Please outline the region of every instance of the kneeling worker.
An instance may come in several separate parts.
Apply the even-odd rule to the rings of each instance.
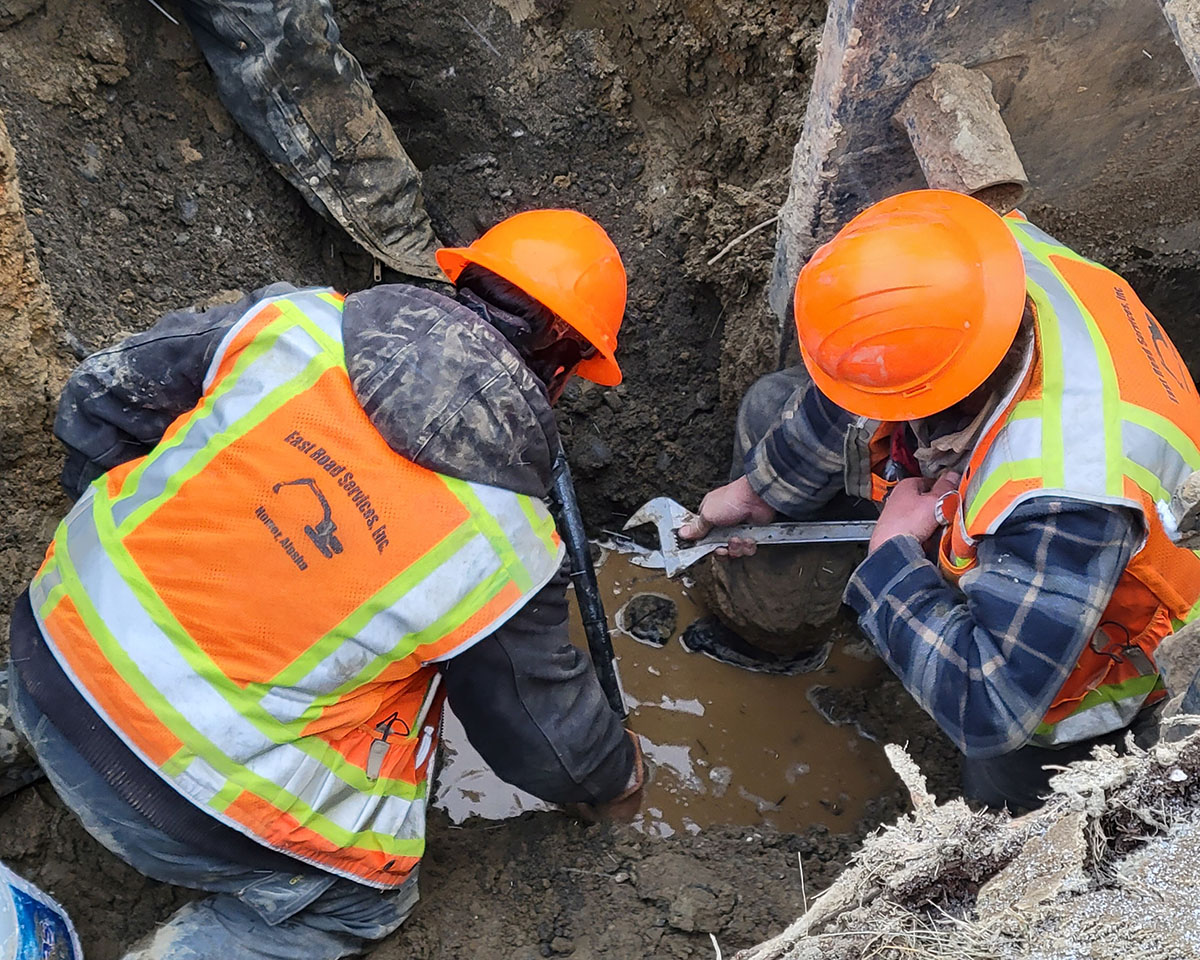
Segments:
[[[1003,218],[971,197],[927,189],[884,199],[851,221],[802,269],[795,295],[795,314],[804,367],[767,376],[749,391],[738,430],[746,474],[707,495],[686,536],[700,536],[712,526],[817,514],[840,491],[885,502],[867,556],[848,583],[844,599],[858,614],[860,627],[915,698],[963,753],[966,795],[994,806],[1035,807],[1048,782],[1045,764],[1061,764],[1086,754],[1097,738],[1116,738],[1164,696],[1154,653],[1161,639],[1194,615],[1200,595],[1200,558],[1169,543],[1158,512],[1179,482],[1200,465],[1200,399],[1186,367],[1162,328],[1121,277],[1073,252],[1016,214]],[[765,396],[776,398],[770,420],[753,423]],[[731,554],[752,552],[750,544],[735,544]]]
[[[558,440],[552,406],[573,373],[608,385],[621,379],[614,355],[627,287],[619,254],[599,224],[576,212],[549,210],[517,214],[466,248],[439,250],[438,261],[458,290],[454,299],[407,285],[384,285],[349,296],[277,285],[233,306],[171,314],[149,331],[88,359],[67,383],[55,429],[70,451],[63,482],[77,499],[12,620],[13,716],[57,792],[99,841],[147,876],[214,894],[185,907],[129,957],[334,958],[356,953],[401,925],[417,900],[416,875],[424,844],[427,780],[446,697],[481,755],[508,781],[550,802],[589,804],[610,815],[635,811],[642,780],[641,755],[605,699],[590,663],[568,641],[564,550],[546,506]]]

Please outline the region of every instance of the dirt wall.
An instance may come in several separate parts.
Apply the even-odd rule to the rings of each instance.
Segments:
[[[620,343],[627,382],[615,391],[577,384],[561,409],[589,522],[603,526],[663,491],[693,501],[725,475],[732,407],[746,382],[766,365],[758,341],[772,325],[762,297],[771,254],[771,229],[761,230],[710,267],[706,262],[746,228],[772,216],[785,194],[786,159],[798,130],[824,4],[818,1],[784,5],[744,0],[677,0],[655,5],[577,0],[474,0],[451,11],[430,1],[338,4],[345,43],[358,55],[397,131],[424,172],[428,205],[445,242],[467,241],[500,217],[531,206],[575,206],[601,219],[621,248],[630,276],[629,308]],[[138,1],[9,3],[0,22],[0,96],[24,170],[30,222],[63,318],[55,337],[79,357],[173,308],[227,288],[249,288],[278,279],[358,288],[369,282],[370,265],[342,236],[311,213],[235,127],[215,96],[211,75],[187,34]]]

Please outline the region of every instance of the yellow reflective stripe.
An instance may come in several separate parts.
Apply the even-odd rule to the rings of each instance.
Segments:
[[[127,536],[164,504],[174,497],[183,484],[197,475],[220,453],[276,412],[289,400],[310,387],[328,370],[338,365],[338,360],[325,352],[312,357],[298,375],[276,387],[264,396],[243,416],[224,430],[212,433],[184,467],[174,470],[166,481],[161,492],[142,504],[125,518],[120,526],[121,536]],[[292,324],[281,325],[276,329],[268,328],[272,332],[261,350],[246,349],[238,359],[234,372],[227,376],[213,393],[204,399],[188,423],[169,441],[158,448],[131,472],[114,503],[135,495],[146,471],[165,454],[191,437],[192,432],[206,427],[222,395],[235,388],[237,377],[246,367],[269,349]],[[107,490],[99,489],[103,482],[101,477],[96,483],[98,492],[107,496]],[[136,472],[132,488],[128,483]],[[251,347],[260,345],[257,339]]]
[[[187,769],[196,757],[187,747],[181,747],[178,751],[161,764],[160,768],[164,774],[173,778]]]
[[[406,637],[404,643],[398,647],[395,656],[378,656],[358,673],[335,689],[329,696],[335,700],[373,680],[392,662],[410,655],[419,647],[435,642],[459,627],[503,590],[512,581],[502,567],[486,580],[476,585],[461,602],[424,630]]]
[[[386,614],[388,609],[400,601],[419,583],[436,574],[438,568],[468,543],[476,534],[465,524],[454,529],[417,561],[409,566],[354,612],[285,667],[266,684],[252,684],[246,688],[259,698],[271,689],[294,686],[310,675],[315,668],[351,638],[357,635],[373,617]],[[320,708],[338,698],[322,695],[297,723],[302,726],[315,717]],[[402,641],[383,660],[388,661],[405,659],[419,643],[406,644]]]
[[[1071,713],[1054,723],[1043,722],[1035,731],[1035,736],[1046,736],[1061,724],[1092,708],[1108,703],[1117,703],[1136,698],[1142,701],[1162,685],[1161,676],[1156,673],[1137,676],[1117,684],[1105,684],[1088,691]]]
[[[59,584],[50,591],[43,602],[39,607],[37,612],[39,617],[44,620],[53,610],[67,593],[65,585]]]
[[[46,618],[67,593],[66,583],[63,574],[63,566],[60,557],[66,550],[66,519],[57,526],[53,539],[54,549],[53,568],[59,579],[58,583],[34,610],[40,622],[44,622]],[[44,581],[44,577],[39,577],[34,586],[39,586]],[[51,564],[46,564],[43,569],[47,572],[51,569]]]
[[[1123,457],[1123,470],[1126,476],[1141,489],[1152,496],[1156,501],[1165,502],[1170,499],[1170,494],[1163,486],[1160,480],[1153,472],[1134,461]]]
[[[1033,419],[1042,419],[1044,414],[1041,399],[1023,399],[1014,404],[1011,412],[1006,421]]]
[[[268,351],[282,335],[290,324],[281,324],[276,321],[263,330],[256,339],[241,352],[232,370],[212,394],[206,394],[191,414],[187,422],[180,427],[170,439],[160,442],[153,452],[158,456],[183,443],[186,437],[211,415],[216,402],[223,394],[229,392],[240,373],[260,356]],[[118,492],[118,500],[135,495],[142,477],[154,458],[147,456],[125,477]],[[92,484],[96,486],[105,482],[103,475]]]
[[[1163,438],[1183,459],[1193,470],[1200,469],[1200,451],[1183,430],[1170,420],[1152,411],[1130,403],[1122,403],[1121,408],[1121,416],[1125,419],[1142,426]]]
[[[444,475],[439,475],[441,480],[451,492],[469,512],[478,530],[486,538],[507,571],[523,594],[528,593],[533,585],[532,578],[525,565],[514,549],[507,535],[497,520],[485,508],[467,482]]]
[[[300,326],[314,339],[325,352],[335,357],[339,366],[344,364],[344,343],[331,337],[314,322],[294,300],[287,299],[274,302],[281,312],[281,320],[290,321],[290,325]],[[340,309],[341,305],[328,295],[317,294],[319,298],[326,300]],[[267,331],[263,330],[259,336]]]
[[[1041,477],[1042,461],[1038,459],[1024,459],[1000,464],[989,474],[965,511],[967,526],[971,527],[983,508],[1006,482],[1035,479]]]
[[[1021,245],[1035,257],[1051,275],[1060,288],[1060,292],[1069,298],[1083,322],[1092,346],[1101,385],[1102,412],[1105,458],[1105,488],[1108,496],[1121,496],[1123,492],[1123,480],[1119,467],[1122,454],[1120,438],[1120,394],[1115,368],[1109,348],[1092,314],[1084,305],[1076,292],[1050,260],[1051,256],[1095,266],[1100,266],[1075,253],[1026,221],[1017,235]],[[1064,486],[1065,474],[1056,482],[1047,482],[1048,487]],[[1063,321],[1056,311],[1052,311],[1055,324]],[[1055,463],[1053,471],[1047,470],[1048,479],[1062,464]],[[1094,438],[1088,437],[1085,442],[1094,442]],[[1061,417],[1061,395],[1058,400]]]
[[[223,787],[210,799],[207,805],[212,809],[220,813],[225,813],[230,805],[243,793],[243,789],[237,784],[228,780]]]
[[[558,546],[554,539],[556,528],[552,517],[547,513],[539,514],[535,508],[531,497],[519,495],[519,505],[530,526],[550,554],[557,554]]]

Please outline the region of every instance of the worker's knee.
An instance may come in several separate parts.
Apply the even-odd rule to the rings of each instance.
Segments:
[[[766,375],[758,379],[745,393],[739,407],[736,429],[732,476],[735,478],[743,473],[742,463],[747,452],[757,444],[778,421],[780,411],[798,389],[812,382],[802,364]]]
[[[304,912],[304,921],[315,927],[331,930],[369,942],[378,941],[389,935],[402,925],[414,909],[419,899],[417,877],[415,873],[396,890],[382,891],[347,880],[339,880]]]
[[[123,960],[194,960],[216,956],[224,960],[282,960],[328,960],[362,952],[397,929],[407,919],[418,899],[416,874],[394,891],[383,891],[346,880],[333,880],[314,898],[303,893],[304,883],[292,888],[285,874],[275,874],[237,894],[220,894],[187,905],[124,956]]]

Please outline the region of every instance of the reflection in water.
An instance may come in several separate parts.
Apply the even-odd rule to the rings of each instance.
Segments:
[[[836,650],[824,667],[812,674],[788,677],[749,673],[684,650],[677,637],[700,613],[684,586],[627,563],[621,555],[606,554],[598,570],[603,591],[622,600],[610,603],[610,624],[619,621],[612,613],[628,599],[645,591],[673,600],[678,606],[674,637],[663,646],[639,641],[614,628],[614,641],[630,712],[629,725],[636,732],[655,771],[635,826],[651,837],[663,837],[720,824],[751,825],[770,824],[784,831],[798,831],[818,822],[848,825],[862,815],[866,801],[888,789],[893,781],[879,745],[861,740],[848,728],[828,725],[811,707],[805,693],[814,684],[836,687],[863,683],[881,667]],[[499,781],[472,749],[457,721],[448,710],[435,806],[447,810],[456,823],[472,815],[498,820],[549,806]],[[583,633],[576,619],[572,638],[583,647]]]

